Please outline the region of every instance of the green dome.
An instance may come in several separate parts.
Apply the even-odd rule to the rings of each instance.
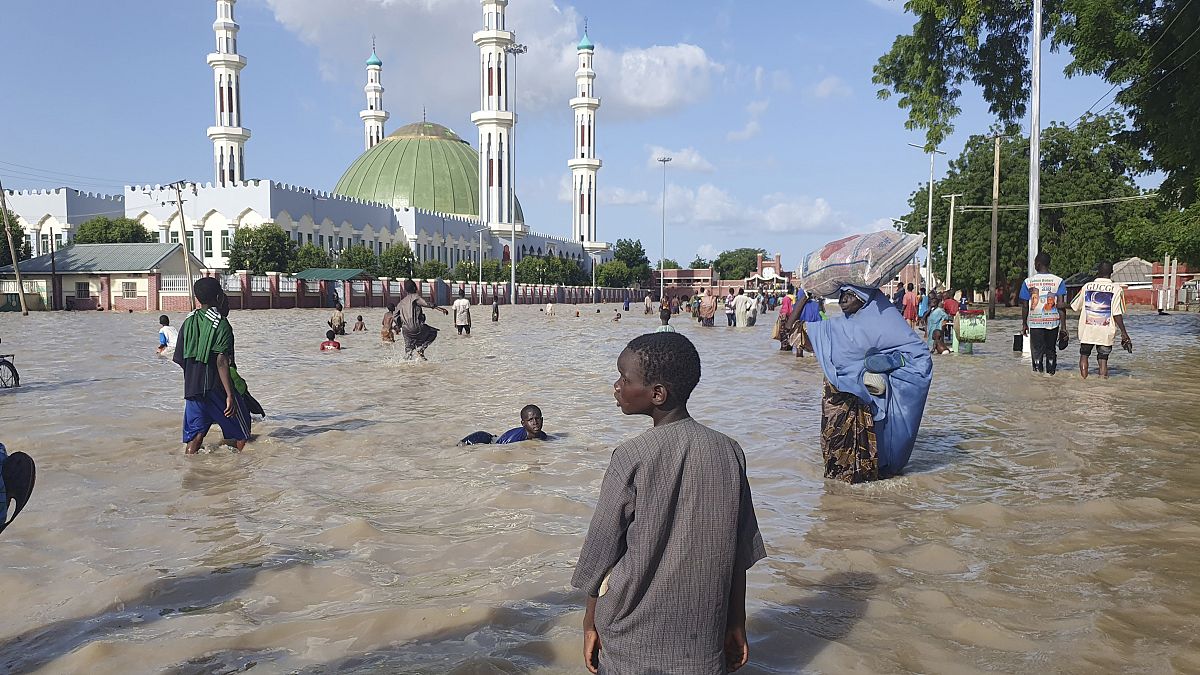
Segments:
[[[479,179],[477,151],[450,129],[436,123],[418,122],[399,128],[360,156],[344,173],[334,189],[335,193],[359,199],[387,204],[395,208],[410,207],[451,214],[478,217],[478,201]],[[518,222],[523,222],[523,213],[519,203],[515,207]]]
[[[578,45],[578,51],[589,50],[594,50],[594,45],[590,40],[585,30],[584,35]]]
[[[382,62],[377,55],[373,48],[371,55],[366,62],[366,66],[382,66]]]

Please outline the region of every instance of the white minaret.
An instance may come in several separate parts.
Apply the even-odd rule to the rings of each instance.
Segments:
[[[472,122],[477,126],[479,135],[479,222],[500,234],[510,232],[514,219],[512,211],[515,203],[512,192],[510,159],[512,155],[511,133],[517,119],[510,107],[507,48],[514,44],[514,33],[505,29],[505,10],[509,0],[481,0],[484,20],[484,28],[474,33],[473,40],[480,50],[480,110],[472,115]],[[523,234],[523,228],[518,224],[518,232]]]
[[[382,140],[385,134],[384,125],[390,115],[384,110],[383,101],[384,88],[381,83],[382,62],[376,53],[373,39],[372,44],[372,53],[366,62],[367,72],[367,83],[364,88],[368,107],[360,112],[360,117],[364,123],[365,150],[369,150]]]
[[[578,67],[576,71],[576,95],[568,102],[574,113],[573,141],[573,155],[567,163],[572,173],[573,190],[572,219],[572,240],[582,242],[597,242],[596,215],[597,173],[603,163],[596,156],[595,133],[595,116],[601,101],[594,96],[594,86],[595,72],[593,68],[594,46],[589,38],[585,27],[584,34],[578,46]]]
[[[246,63],[245,58],[237,53],[237,35],[240,28],[234,19],[233,11],[236,0],[216,0],[217,17],[213,25],[216,41],[216,52],[208,54],[207,61],[214,73],[215,105],[215,125],[208,128],[207,134],[214,145],[214,170],[216,181],[219,185],[235,184],[245,180],[244,147],[251,134],[250,130],[242,127],[240,104],[241,83],[240,74]]]

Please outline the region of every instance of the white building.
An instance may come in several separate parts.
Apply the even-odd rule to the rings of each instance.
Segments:
[[[276,223],[299,244],[313,244],[335,255],[360,243],[379,253],[402,242],[410,245],[418,262],[438,259],[453,268],[460,262],[553,255],[577,261],[587,271],[593,261],[609,260],[608,246],[597,239],[594,199],[587,202],[587,219],[574,221],[569,237],[534,232],[528,228],[513,189],[513,127],[516,121],[508,88],[507,50],[515,35],[505,29],[504,13],[508,0],[482,0],[484,28],[472,36],[480,51],[481,110],[471,117],[478,130],[482,154],[447,127],[423,120],[383,135],[388,113],[383,109],[382,62],[373,50],[367,62],[366,107],[359,115],[364,125],[364,153],[348,168],[331,192],[245,176],[245,150],[251,131],[240,125],[241,74],[247,60],[237,52],[238,26],[232,13],[236,0],[215,0],[217,17],[213,25],[217,49],[206,58],[213,69],[215,124],[206,131],[214,146],[214,181],[190,186],[182,191],[184,221],[190,234],[192,251],[211,269],[225,269],[236,229]],[[160,242],[178,242],[181,230],[174,191],[163,186],[127,186],[121,195],[99,195],[63,188],[6,193],[26,232],[35,256],[48,252],[52,238],[62,245],[72,242],[76,225],[98,215],[132,218],[159,235]],[[572,150],[571,167],[589,182],[592,196],[599,159],[595,159],[594,114],[600,100],[591,97],[591,44],[586,35],[580,46],[582,96],[570,101],[578,116],[586,114],[587,144],[582,157],[580,144]],[[516,251],[510,251],[513,224],[517,230]]]

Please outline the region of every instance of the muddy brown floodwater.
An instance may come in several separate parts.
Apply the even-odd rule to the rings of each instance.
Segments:
[[[611,397],[615,358],[627,340],[655,325],[639,313],[612,324],[611,305],[577,319],[565,305],[553,319],[532,308],[501,308],[502,322],[477,321],[473,338],[457,339],[440,313],[430,320],[444,329],[426,364],[403,363],[378,343],[379,310],[367,311],[368,333],[343,337],[344,353],[319,354],[325,313],[312,310],[236,312],[238,363],[269,414],[246,453],[181,454],[181,373],[154,353],[156,316],[103,313],[0,314],[4,352],[16,352],[23,387],[0,392],[0,441],[39,460],[39,484],[29,508],[0,538],[0,671],[72,673],[356,673],[581,673],[581,598],[568,583],[612,447],[648,426],[644,418],[623,418]],[[771,313],[752,329],[700,328],[683,318],[675,322],[699,346],[705,372],[690,406],[695,418],[740,440],[769,557],[749,575],[750,673],[1139,673],[1200,672],[1200,414],[1200,319],[1195,315],[1129,316],[1136,354],[1114,353],[1112,380],[1079,380],[1073,343],[1056,378],[1037,378],[1011,349],[1012,319],[992,325],[993,340],[971,356],[937,357],[933,391],[913,459],[903,478],[854,487],[822,480],[818,445],[820,373],[813,361],[779,353],[769,338]],[[521,405],[539,403],[554,442],[458,449],[456,439],[479,428],[498,433],[517,424]]]

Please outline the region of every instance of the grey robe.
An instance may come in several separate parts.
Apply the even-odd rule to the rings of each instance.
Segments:
[[[731,581],[735,569],[747,569],[765,556],[745,471],[745,457],[737,442],[689,418],[650,429],[616,447],[603,481],[597,506],[571,582],[595,598],[607,573],[611,570],[607,594],[598,598],[595,619],[601,642],[601,672],[606,675],[647,674],[713,675],[726,673],[723,649]]]

